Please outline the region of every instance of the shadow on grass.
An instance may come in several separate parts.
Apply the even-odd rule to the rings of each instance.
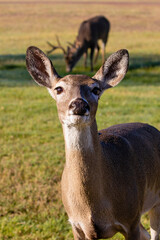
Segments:
[[[160,55],[148,55],[150,54],[142,55],[135,55],[130,55],[130,60],[129,71],[126,78],[127,81],[124,81],[123,84],[125,86],[138,85],[144,84],[153,85],[159,85],[160,83],[159,78],[160,70],[157,71],[156,68],[160,66]],[[16,86],[16,87],[28,86],[35,85],[28,73],[26,69],[25,60],[25,54],[20,54],[18,55],[0,55],[0,86],[12,87]],[[66,75],[65,68],[65,64],[64,60],[63,55],[59,54],[55,54],[49,56],[59,74],[62,76]],[[85,74],[91,76],[94,74],[90,72],[89,66],[86,70],[83,67],[83,60],[82,58],[73,71],[73,74]],[[95,73],[101,65],[101,60],[99,57],[99,61],[95,67]]]

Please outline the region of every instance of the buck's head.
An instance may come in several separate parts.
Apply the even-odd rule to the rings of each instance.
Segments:
[[[70,127],[72,126],[79,127],[90,125],[95,119],[98,103],[100,97],[104,90],[117,85],[124,77],[127,71],[128,67],[129,56],[127,50],[120,50],[109,57],[95,75],[91,78],[87,76],[83,75],[68,75],[62,78],[58,74],[52,64],[52,63],[42,51],[36,47],[29,47],[27,50],[26,60],[27,68],[30,74],[33,78],[38,84],[47,88],[50,94],[56,101],[58,110],[59,118],[62,124],[65,124]]]
[[[75,46],[69,47],[68,45],[67,50],[67,51],[65,55],[64,55],[66,66],[66,72],[71,72],[73,68],[79,59],[78,56],[78,51],[79,49]]]
[[[47,42],[50,47],[51,45],[52,49],[46,52],[48,53],[48,54],[57,49],[61,49],[64,55],[64,57],[66,65],[66,72],[71,72],[73,68],[81,56],[82,54],[82,50],[83,52],[82,46],[83,44],[76,39],[77,40],[73,43],[68,42],[69,46],[68,46],[66,51],[65,49],[61,44],[59,39],[57,35],[56,37],[58,45],[57,46],[53,45],[49,42]]]

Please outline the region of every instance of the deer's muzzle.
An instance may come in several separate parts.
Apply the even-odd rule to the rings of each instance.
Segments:
[[[90,114],[89,113],[90,108],[87,102],[81,98],[78,98],[76,99],[70,103],[69,107],[69,111],[72,112],[73,115],[78,115],[82,116]]]
[[[66,71],[67,73],[72,72],[72,68],[68,66],[66,66]]]

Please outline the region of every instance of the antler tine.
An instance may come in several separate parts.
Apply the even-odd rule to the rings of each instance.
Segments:
[[[47,55],[54,51],[55,49],[52,48],[51,50],[47,51],[46,52]]]
[[[67,42],[71,47],[76,48],[74,43],[68,42]]]
[[[61,45],[58,35],[56,35],[56,39],[59,46],[61,46]]]
[[[47,44],[53,48],[45,53],[49,54],[55,50],[55,49],[59,48],[59,46],[55,46],[49,42],[47,40]]]
[[[54,44],[53,46],[50,42],[47,41],[47,44],[53,48],[54,48]]]
[[[58,36],[56,34],[56,38],[59,48],[63,50],[61,51],[65,52],[63,53],[66,54],[66,52],[64,48],[63,48],[61,44]]]

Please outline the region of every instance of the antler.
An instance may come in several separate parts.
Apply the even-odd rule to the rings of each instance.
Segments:
[[[47,50],[47,54],[49,54],[56,49],[60,48],[63,52],[65,55],[66,53],[66,52],[64,48],[62,46],[58,37],[57,35],[56,37],[56,41],[57,39],[58,46],[53,45],[49,42],[47,40],[48,45],[52,47],[52,49],[48,51]]]
[[[70,42],[67,42],[71,47],[76,48],[75,44]]]
[[[56,49],[60,47],[56,46],[55,46],[51,44],[51,43],[47,41],[47,44],[52,47],[52,49],[48,51],[47,50],[47,54],[49,54]]]
[[[66,54],[66,51],[65,50],[62,46],[58,37],[57,35],[56,38],[58,45],[59,48],[63,50],[61,51],[65,52],[63,53]]]

